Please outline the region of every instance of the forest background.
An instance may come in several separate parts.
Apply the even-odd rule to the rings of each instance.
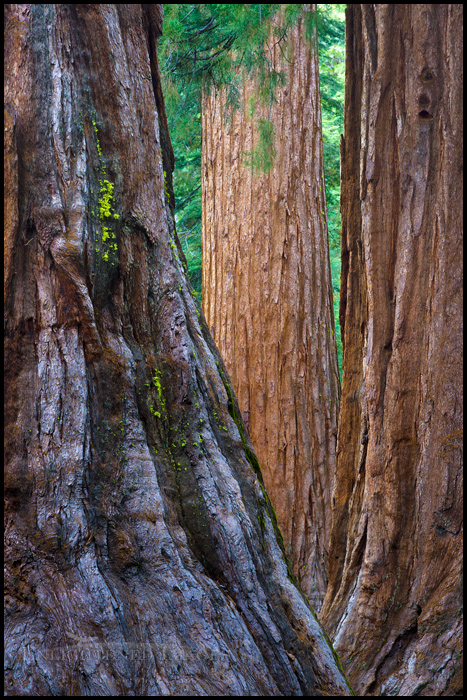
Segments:
[[[271,24],[281,5],[206,4],[202,5],[164,4],[164,25],[159,47],[159,59],[169,128],[175,159],[173,180],[177,231],[187,261],[189,277],[193,287],[201,298],[202,292],[201,204],[201,90],[223,87],[227,90],[228,109],[239,109],[240,81],[245,74],[258,75],[262,87],[257,99],[267,103],[274,101],[274,91],[282,76],[271,70],[264,53],[264,44],[269,40]],[[342,347],[339,318],[340,264],[340,136],[343,131],[345,60],[345,4],[319,4],[315,14],[308,13],[310,34],[317,27],[327,214],[339,370],[342,377]],[[272,133],[270,122],[255,120],[253,103],[249,115],[255,123],[258,144],[254,152],[245,154],[245,166],[264,172],[273,166],[274,159],[274,143],[281,135]],[[281,26],[284,37],[303,12],[304,4],[286,5],[286,12]]]

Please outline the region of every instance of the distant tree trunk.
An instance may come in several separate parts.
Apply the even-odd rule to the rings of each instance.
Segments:
[[[336,486],[333,495],[333,517],[328,590],[321,616],[344,660],[360,695],[461,695],[461,655],[462,419],[462,15],[461,5],[398,5],[350,5],[347,10],[346,45],[347,59],[345,118],[342,172],[342,238],[341,325],[344,349],[342,401],[339,428]]]
[[[268,108],[258,104],[253,120],[247,117],[249,102],[256,89],[251,80],[244,82],[241,108],[229,121],[225,114],[225,95],[213,92],[204,100],[202,112],[203,306],[207,323],[223,357],[237,393],[240,409],[262,468],[265,482],[297,577],[316,608],[320,608],[327,585],[327,560],[330,531],[330,502],[335,463],[339,386],[326,216],[317,51],[311,48],[301,23],[293,30],[288,47],[275,38],[269,58],[273,68],[285,71],[286,85],[277,89],[277,102]],[[245,165],[244,154],[255,147],[255,124],[269,116],[274,125],[276,157],[269,174],[257,174]]]
[[[6,5],[5,100],[5,262],[6,457],[5,478],[5,638],[7,695],[344,695],[350,692],[323,631],[287,571],[276,524],[249,441],[241,435],[241,420],[223,366],[188,286],[170,209],[171,152],[157,67],[156,42],[162,26],[162,5],[52,5]]]

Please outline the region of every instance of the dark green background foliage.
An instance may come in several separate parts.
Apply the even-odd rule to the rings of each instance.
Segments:
[[[184,5],[164,4],[164,34],[159,43],[159,55],[169,126],[175,157],[174,183],[177,231],[187,259],[190,279],[195,290],[201,293],[201,139],[200,113],[201,91],[222,86],[226,87],[228,111],[240,108],[240,91],[242,76],[255,75],[262,90],[255,98],[265,105],[274,102],[276,88],[283,83],[284,76],[270,67],[263,49],[271,36],[273,19],[282,5],[256,5],[224,4]],[[318,40],[328,225],[339,363],[341,369],[342,353],[338,315],[340,272],[340,171],[339,142],[343,127],[344,73],[344,4],[319,5],[316,13],[307,12],[301,4],[286,5],[281,27],[274,30],[278,38],[285,37],[300,16],[304,17],[307,34],[312,42],[317,29]],[[270,121],[257,119],[258,147],[245,157],[245,165],[266,172],[273,164],[275,135]]]

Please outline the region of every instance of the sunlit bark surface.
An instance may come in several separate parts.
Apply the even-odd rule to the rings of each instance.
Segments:
[[[187,282],[171,216],[171,153],[157,68],[156,40],[162,28],[162,5],[51,5],[6,5],[5,82],[5,361],[6,456],[5,461],[5,682],[7,695],[344,695],[350,693],[323,631],[288,573],[272,511],[223,366]]]
[[[333,494],[333,517],[328,591],[321,616],[342,656],[358,693],[374,695],[462,695],[461,649],[462,425],[462,5],[351,5],[347,10],[347,72],[342,174],[342,239],[341,324],[344,347],[342,400],[339,428],[336,488]]]
[[[266,107],[257,99],[258,86],[244,80],[240,111],[226,115],[225,95],[213,92],[204,100],[202,112],[203,306],[207,323],[224,359],[238,397],[240,409],[263,471],[266,487],[274,507],[294,570],[315,608],[319,611],[327,585],[327,560],[330,531],[330,502],[335,463],[339,387],[326,216],[317,53],[305,38],[302,23],[293,32],[288,43],[272,36],[268,55],[271,67],[285,72],[286,84],[276,90],[277,103]],[[258,140],[254,124],[270,118],[274,125],[276,158],[269,174],[254,173],[245,163],[245,153],[251,152]],[[248,117],[252,95],[257,103],[253,120]]]

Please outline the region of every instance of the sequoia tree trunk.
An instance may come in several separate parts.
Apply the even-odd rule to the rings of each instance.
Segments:
[[[156,43],[162,24],[162,5],[6,5],[5,84],[5,281],[6,439],[5,512],[6,616],[5,620],[6,686],[7,695],[344,695],[350,692],[326,636],[287,569],[274,516],[224,369],[187,282],[171,213],[171,153],[157,66]]]
[[[344,368],[330,554],[329,585],[321,616],[345,662],[356,688],[361,695],[461,695],[461,656],[462,416],[462,5],[397,5],[350,5],[347,10],[346,41],[346,91],[342,173],[342,241],[341,320]]]
[[[250,79],[243,84],[242,107],[228,121],[225,114],[225,95],[213,92],[204,99],[202,112],[203,306],[207,322],[222,355],[236,391],[242,415],[261,465],[266,485],[297,577],[316,609],[320,609],[327,585],[327,561],[330,532],[330,500],[334,473],[340,386],[334,328],[332,290],[327,232],[317,52],[305,38],[302,21],[293,31],[288,46],[273,37],[268,58],[273,69],[285,71],[286,83],[277,89],[277,102],[266,108],[258,103],[254,120],[247,117],[249,102],[258,87]],[[269,117],[274,125],[276,158],[269,173],[260,175],[244,164],[244,153],[255,149],[255,123]]]

